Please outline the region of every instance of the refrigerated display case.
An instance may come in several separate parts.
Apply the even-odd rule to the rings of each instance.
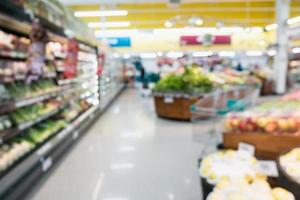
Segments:
[[[85,133],[87,128],[98,118],[104,109],[113,99],[120,90],[122,83],[120,77],[121,70],[120,65],[114,64],[114,60],[109,60],[110,65],[106,64],[104,75],[98,74],[98,43],[90,37],[88,41],[83,40],[79,37],[70,37],[63,28],[46,19],[35,18],[21,6],[17,6],[6,0],[1,2],[0,17],[0,135],[0,199],[18,199],[37,182],[37,180],[54,166],[68,148],[77,142],[81,135]],[[44,31],[46,40],[33,40],[32,36],[36,33],[31,31],[35,28]],[[107,86],[106,95],[100,95],[102,84]],[[105,83],[98,80],[101,76]],[[100,105],[104,100],[107,104]],[[37,28],[33,23],[39,23]],[[34,51],[38,48],[38,53]]]

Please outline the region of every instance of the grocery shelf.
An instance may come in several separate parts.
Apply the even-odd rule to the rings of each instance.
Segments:
[[[68,79],[58,80],[58,85],[67,85],[73,83],[79,82],[85,80],[90,80],[90,78],[95,78],[92,76],[97,76],[94,74],[92,75],[83,75],[72,79]]]
[[[23,131],[45,120],[53,116],[59,112],[60,110],[61,109],[56,109],[36,119],[31,121],[25,122],[19,125],[15,128],[12,128],[8,130],[6,130],[0,133],[0,144],[2,144],[4,142],[8,141],[12,138],[23,133]]]
[[[51,117],[59,112],[61,108],[58,108],[54,110],[42,116],[41,116],[34,120],[20,124],[19,126],[18,124],[18,129],[20,132],[25,130],[35,125],[36,124],[37,124]]]
[[[0,105],[0,114],[6,113],[14,110],[18,108],[19,108],[27,106],[44,101],[63,94],[68,91],[64,90],[61,90],[61,91],[52,92],[44,94],[39,96],[28,98],[12,101],[5,103]],[[71,89],[70,91],[72,91]]]
[[[0,52],[0,59],[14,60],[17,61],[26,61],[27,59],[27,54],[22,52],[10,51],[8,52]]]
[[[41,167],[46,171],[45,163],[46,157],[50,155],[51,150],[55,149],[59,144],[63,142],[66,138],[71,136],[72,138],[77,139],[79,132],[75,132],[81,129],[78,129],[82,122],[88,119],[91,119],[92,114],[97,110],[97,107],[92,107],[75,120],[75,121],[59,132],[48,141],[41,146],[35,151],[28,155],[27,158],[17,165],[1,178],[0,183],[0,194],[4,194],[8,189],[27,173],[30,173],[30,170],[37,165]]]
[[[55,165],[60,158],[67,149],[73,144],[84,134],[86,129],[96,120],[122,91],[125,87],[120,87],[118,91],[114,93],[116,95],[112,97],[110,102],[106,104],[106,107],[94,106],[89,109],[82,114],[64,129],[60,131],[56,134],[52,136],[43,144],[37,149],[33,152],[28,155],[5,174],[0,180],[0,199],[15,199],[19,198],[24,195],[24,192],[31,188],[32,188],[32,184],[36,183],[47,171]],[[22,181],[18,180],[22,179]]]

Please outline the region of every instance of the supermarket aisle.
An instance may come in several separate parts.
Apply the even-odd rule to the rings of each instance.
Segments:
[[[35,194],[29,199],[40,200],[70,200],[84,199],[89,200],[152,200],[178,199],[181,200],[199,200],[201,195],[199,181],[197,174],[197,160],[201,150],[201,146],[194,131],[194,126],[187,122],[177,122],[159,119],[155,116],[153,108],[152,99],[142,99],[134,90],[127,90],[120,97],[89,131],[85,137],[76,145],[64,160],[41,186]]]

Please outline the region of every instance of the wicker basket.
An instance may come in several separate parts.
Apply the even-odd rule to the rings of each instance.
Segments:
[[[223,136],[223,143],[225,148],[232,149],[236,149],[238,148],[238,144],[241,142],[247,143],[255,146],[256,150],[255,154],[257,158],[262,159],[267,159],[276,160],[281,153],[287,149],[291,149],[300,146],[300,136],[289,134],[285,134],[275,135],[264,133],[224,133]]]

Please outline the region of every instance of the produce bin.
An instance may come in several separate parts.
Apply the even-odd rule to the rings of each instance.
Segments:
[[[190,111],[190,106],[202,97],[196,97],[184,95],[176,95],[158,94],[154,94],[154,98],[155,108],[157,115],[160,117],[178,120],[184,120],[188,121],[192,119],[192,115]]]
[[[223,133],[223,143],[225,148],[230,149],[237,149],[240,142],[248,143],[255,146],[255,154],[257,158],[262,159],[267,159],[276,160],[280,154],[284,151],[300,146],[300,135],[288,133],[282,133],[277,135],[264,133]]]
[[[279,158],[283,155],[289,151],[284,151],[284,153],[280,154],[281,155],[277,157],[277,165],[279,173],[278,182],[280,187],[282,187],[291,192],[294,194],[296,200],[300,199],[300,184],[296,182],[293,178],[286,173],[280,164]]]
[[[204,200],[208,197],[209,193],[213,191],[214,185],[211,184],[207,182],[205,178],[202,178],[199,174],[201,187],[202,195],[202,199]],[[198,170],[200,167],[202,159],[199,159],[198,162]]]

